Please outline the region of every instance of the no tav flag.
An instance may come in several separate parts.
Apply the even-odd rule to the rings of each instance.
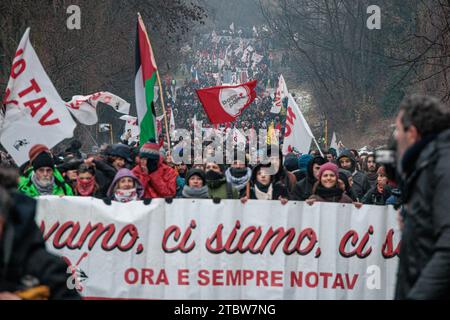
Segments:
[[[6,107],[5,112],[0,119],[0,142],[19,166],[28,161],[28,152],[35,144],[44,144],[49,148],[53,147],[64,139],[72,137],[76,125],[63,101],[45,71],[29,39],[30,28],[28,28],[21,39],[12,64],[8,85],[3,100]],[[46,50],[52,50],[49,46]]]
[[[212,124],[218,124],[230,122],[234,122],[244,109],[249,106],[256,97],[255,87],[256,89],[257,79],[243,84],[231,86],[218,86],[196,90],[198,96],[209,119]]]

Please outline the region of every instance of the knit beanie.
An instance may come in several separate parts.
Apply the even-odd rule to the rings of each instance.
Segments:
[[[207,184],[206,183],[206,176],[204,171],[200,169],[195,168],[188,170],[188,171],[186,175],[186,185],[188,185],[189,181],[189,180],[192,176],[196,175],[201,178],[202,182],[203,180],[203,185]]]
[[[323,173],[328,170],[334,172],[337,178],[338,176],[338,166],[333,163],[329,162],[325,163],[326,164],[321,165],[319,172],[319,181],[321,178]]]
[[[299,169],[298,164],[298,158],[292,153],[290,153],[286,155],[284,162],[284,166],[285,166],[287,170],[291,172],[296,170]]]
[[[30,149],[29,154],[30,163],[35,171],[43,167],[49,167],[53,168],[54,166],[54,161],[49,149],[44,145],[40,144],[34,146]]]
[[[154,140],[150,140],[144,144],[140,149],[140,150],[139,154],[140,158],[157,159],[159,159],[160,155],[160,150],[159,152],[160,147]]]

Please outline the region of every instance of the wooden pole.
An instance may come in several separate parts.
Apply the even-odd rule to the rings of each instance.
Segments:
[[[168,143],[168,149],[169,153],[171,153],[170,140],[169,130],[168,128],[167,117],[165,108],[164,97],[164,93],[162,89],[162,86],[158,70],[156,70],[158,83],[159,85],[161,102],[163,111],[165,125],[166,131],[166,135]]]
[[[111,146],[113,143],[113,130],[112,123],[110,123],[110,134]]]
[[[325,148],[328,149],[328,126],[327,119],[325,119],[325,142],[324,140],[325,144]]]

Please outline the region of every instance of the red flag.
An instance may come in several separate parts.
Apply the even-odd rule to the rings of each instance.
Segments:
[[[211,123],[214,124],[219,124],[229,122],[234,122],[236,119],[242,112],[256,97],[255,88],[258,80],[254,80],[250,82],[233,86],[218,86],[196,90],[198,96]]]

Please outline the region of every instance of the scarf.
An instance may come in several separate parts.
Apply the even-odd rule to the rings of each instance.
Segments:
[[[54,176],[51,177],[51,180],[49,184],[47,185],[41,183],[38,179],[34,172],[33,173],[31,177],[31,180],[35,186],[38,191],[40,195],[52,195],[53,191],[54,180]]]
[[[182,194],[184,198],[192,198],[205,199],[209,198],[208,189],[207,185],[200,188],[192,188],[187,185],[185,185],[183,189]]]
[[[255,189],[254,187],[256,199],[261,200],[272,200],[272,196],[273,190],[272,183],[267,186],[265,186],[258,182],[255,183]]]
[[[213,189],[219,188],[222,184],[226,183],[226,181],[224,175],[220,173],[216,172],[212,170],[208,170],[206,173],[206,176],[207,186]]]
[[[82,196],[91,196],[94,192],[94,190],[96,186],[96,182],[94,178],[93,177],[87,182],[81,182],[81,180],[77,179],[76,188],[77,193]]]
[[[338,187],[336,186],[332,188],[325,188],[320,183],[317,187],[316,194],[325,199],[330,199],[333,201],[337,201],[341,198],[344,191]]]
[[[117,189],[114,194],[114,197],[116,201],[124,203],[137,200],[138,199],[137,190],[138,189],[135,188],[126,190],[121,189]]]
[[[232,184],[238,191],[240,191],[245,188],[248,181],[250,180],[252,172],[250,168],[246,168],[248,173],[241,177],[235,177],[231,174],[231,170],[227,170],[225,173],[226,178],[228,182]]]

